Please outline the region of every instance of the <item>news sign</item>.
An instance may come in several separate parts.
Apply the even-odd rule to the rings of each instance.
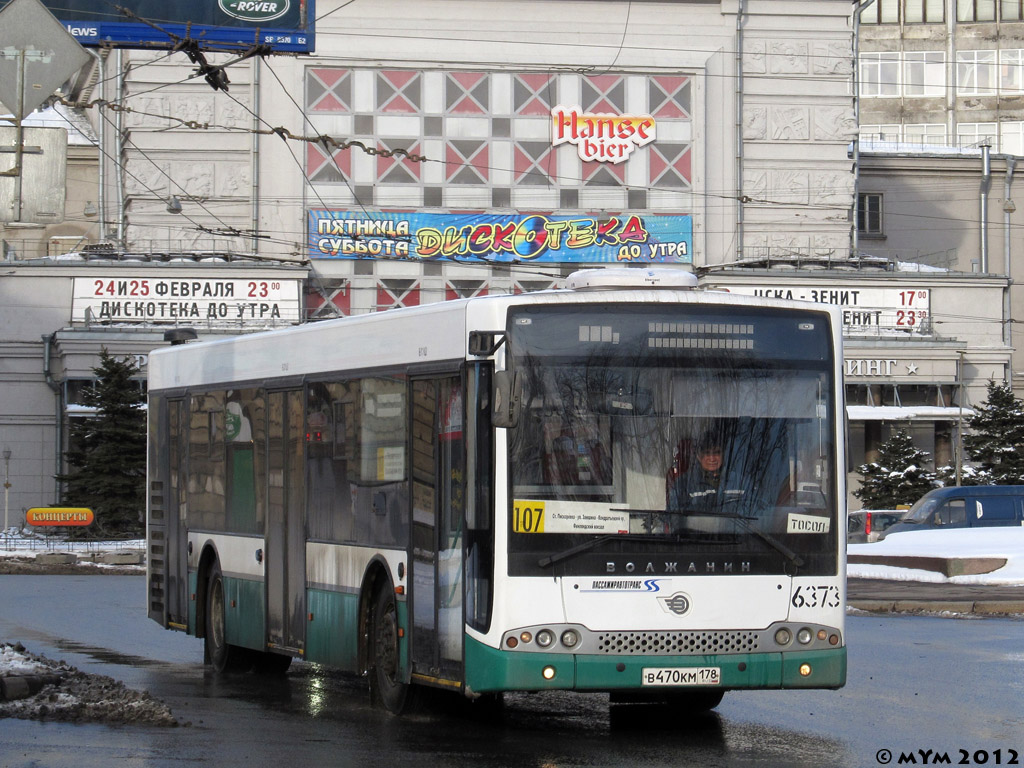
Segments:
[[[175,0],[118,0],[117,4],[98,0],[41,0],[43,5],[59,20],[76,40],[84,46],[126,48],[172,48],[181,39],[188,37],[196,41],[202,50],[242,52],[256,45],[267,46],[275,52],[308,53],[314,50],[315,0]],[[1,10],[10,0],[0,0]],[[118,8],[124,8],[129,14],[122,13]]]
[[[844,334],[848,336],[877,335],[927,335],[932,332],[931,315],[931,290],[923,286],[905,285],[878,287],[850,284],[818,284],[802,281],[798,284],[742,284],[714,284],[715,288],[724,288],[736,294],[836,305],[840,308]]]

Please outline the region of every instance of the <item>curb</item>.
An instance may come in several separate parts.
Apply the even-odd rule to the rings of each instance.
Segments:
[[[1024,615],[1024,601],[1011,600],[1003,601],[946,601],[924,600],[876,600],[863,599],[848,602],[848,607],[871,613],[915,613],[919,614],[952,613],[999,617]]]
[[[47,675],[14,675],[0,678],[0,702],[26,698],[34,695],[47,685],[58,684],[63,680],[62,676],[51,674]]]
[[[56,552],[48,551],[35,554],[35,562],[45,565],[49,565],[72,564],[78,562],[78,555],[68,552]]]
[[[878,565],[936,572],[948,577],[964,575],[975,575],[991,573],[1006,566],[1007,558],[983,557],[966,558],[950,557],[934,557],[891,555],[875,555],[849,554],[847,560],[848,564]]]

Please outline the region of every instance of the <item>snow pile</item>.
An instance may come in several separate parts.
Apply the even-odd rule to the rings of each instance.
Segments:
[[[1024,527],[990,527],[963,529],[929,529],[891,533],[880,541],[866,544],[848,544],[848,555],[948,558],[991,558],[1006,559],[1006,565],[990,573],[947,577],[936,572],[869,564],[848,564],[848,576],[856,578],[919,581],[971,585],[1024,585]]]
[[[0,644],[0,677],[37,676],[59,679],[56,683],[47,684],[34,695],[0,702],[0,718],[36,719],[82,723],[90,722],[177,727],[178,723],[167,706],[149,695],[129,689],[122,683],[109,677],[84,673],[62,661],[55,661],[29,653],[20,643],[12,644]]]
[[[41,662],[34,660],[25,653],[22,646],[1,645],[0,650],[0,676],[38,674],[48,673],[50,671],[46,665]]]

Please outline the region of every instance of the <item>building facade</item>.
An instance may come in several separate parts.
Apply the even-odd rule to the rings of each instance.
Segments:
[[[1024,296],[1019,287],[1024,275],[1016,255],[1024,245],[1020,232],[1023,221],[1014,200],[1017,158],[1024,154],[1024,14],[1019,4],[976,0],[877,0],[859,14],[858,25],[858,247],[860,253],[932,265],[959,272],[1001,275],[1009,279],[1003,320],[1004,344],[1013,346],[1013,321],[1024,313]],[[1008,377],[1018,398],[1024,394],[1024,356],[1015,349]]]
[[[1024,155],[1024,11],[1018,3],[989,0],[873,0],[859,15],[858,60],[860,139],[923,145],[973,147],[987,141],[994,153]]]
[[[383,0],[366,16],[338,1],[318,3],[317,54],[229,63],[229,89],[211,90],[183,55],[103,50],[79,94],[95,133],[98,215],[76,257],[32,262],[9,250],[0,289],[14,323],[0,341],[10,356],[0,408],[0,442],[12,443],[12,504],[21,508],[57,502],[55,482],[75,397],[103,348],[144,359],[170,326],[195,325],[207,336],[497,292],[531,291],[560,286],[565,275],[582,267],[656,263],[698,273],[706,287],[804,297],[809,290],[848,306],[846,373],[851,407],[851,466],[869,457],[896,424],[907,424],[938,461],[956,452],[953,426],[990,379],[1009,375],[1005,276],[972,277],[958,260],[944,274],[904,273],[895,258],[868,259],[855,208],[857,171],[856,75],[853,6],[845,0],[738,0],[648,3],[510,0],[478,2]],[[219,296],[182,296],[178,310],[124,294],[134,281],[223,293]],[[212,301],[248,284],[277,286],[273,302]],[[954,324],[978,306],[977,321],[961,329]],[[247,307],[277,302],[277,317]],[[63,243],[45,240],[47,253],[64,253]]]
[[[82,405],[81,392],[93,382],[103,349],[118,358],[128,357],[139,367],[138,386],[144,391],[149,352],[170,343],[165,333],[188,326],[204,339],[299,323],[303,306],[302,292],[307,272],[304,268],[209,255],[190,257],[180,254],[171,259],[131,257],[93,252],[27,260],[5,260],[0,280],[0,444],[5,453],[5,471],[11,485],[5,497],[9,523],[21,525],[26,509],[57,504],[62,500],[55,476],[66,469],[62,453],[68,448],[68,429],[71,419],[89,417],[92,410]]]
[[[974,407],[986,402],[988,381],[1005,381],[1009,374],[1011,350],[1003,338],[1003,302],[1008,282],[1003,276],[965,274],[882,260],[858,259],[846,269],[822,269],[820,264],[791,264],[772,269],[769,264],[715,270],[701,278],[706,286],[743,294],[836,304],[842,307],[848,427],[848,455],[851,491],[859,486],[858,465],[875,460],[882,444],[897,430],[909,432],[918,448],[929,453],[932,467],[955,466],[963,461],[960,438]],[[860,502],[851,496],[851,508],[860,508]]]

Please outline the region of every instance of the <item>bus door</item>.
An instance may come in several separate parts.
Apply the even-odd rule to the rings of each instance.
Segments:
[[[304,443],[302,390],[267,392],[268,428],[268,497],[264,560],[267,639],[268,646],[300,653],[304,650],[305,630],[305,535],[303,501],[302,466]]]
[[[166,478],[166,483],[159,486],[165,492],[151,497],[150,538],[154,543],[162,536],[164,595],[166,616],[160,616],[158,620],[180,629],[188,625],[188,578],[186,478],[187,440],[187,410],[181,399],[167,400],[167,414],[158,413],[155,418],[168,418],[168,440],[165,454],[157,444],[162,455],[157,470],[160,477]],[[151,551],[151,569],[156,570],[158,560]]]
[[[464,630],[462,533],[465,508],[465,460],[463,391],[460,376],[414,380],[411,414],[412,424],[411,479],[412,484],[411,567],[412,638],[411,653],[413,675],[451,682],[461,680]]]

